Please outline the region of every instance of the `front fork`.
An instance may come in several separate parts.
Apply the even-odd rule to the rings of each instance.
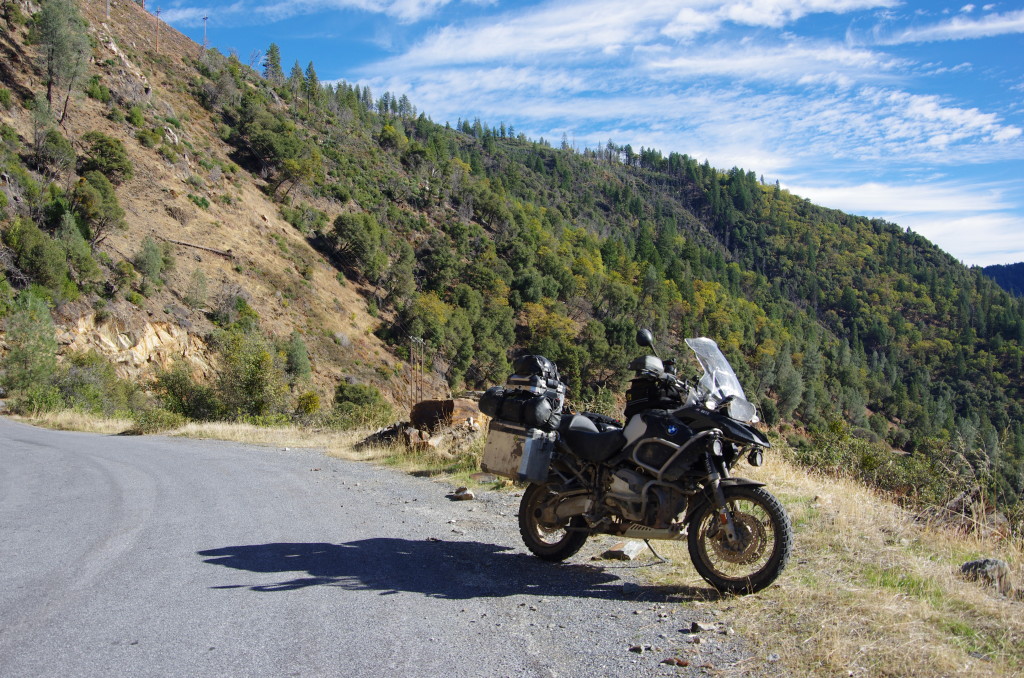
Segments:
[[[719,529],[723,530],[727,541],[730,545],[734,545],[739,541],[732,515],[728,508],[721,482],[723,473],[728,478],[728,470],[723,466],[720,474],[717,467],[709,451],[706,459],[709,482],[712,493],[713,505],[717,512]]]

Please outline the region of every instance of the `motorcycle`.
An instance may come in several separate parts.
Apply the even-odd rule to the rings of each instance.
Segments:
[[[658,357],[650,330],[640,330],[636,341],[653,352],[629,363],[635,375],[628,390],[625,425],[595,413],[560,414],[565,388],[557,379],[557,368],[540,356],[529,356],[535,369],[526,369],[505,392],[493,388],[481,401],[481,410],[500,418],[492,420],[482,465],[485,469],[529,481],[519,505],[519,529],[525,545],[535,555],[547,561],[561,562],[578,552],[590,535],[603,534],[647,540],[686,540],[691,561],[702,578],[721,592],[748,594],[762,590],[780,576],[791,554],[793,538],[791,523],[781,503],[760,482],[730,475],[732,468],[745,454],[750,465],[761,466],[769,441],[755,428],[758,418],[730,364],[713,340],[701,337],[685,340],[704,373],[694,385],[677,377],[675,362]]]

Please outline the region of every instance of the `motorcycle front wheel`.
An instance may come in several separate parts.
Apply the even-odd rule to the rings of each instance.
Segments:
[[[709,583],[721,592],[740,594],[754,593],[768,586],[781,574],[789,558],[793,539],[791,523],[784,509],[775,497],[762,487],[744,486],[723,487],[727,509],[731,514],[737,537],[735,543],[730,543],[715,507],[708,503],[696,510],[688,526],[688,548],[691,560],[698,573]]]
[[[588,534],[585,530],[586,524],[582,517],[574,517],[559,524],[546,524],[541,521],[541,514],[543,506],[558,495],[546,485],[529,484],[521,499],[518,518],[521,536],[527,548],[537,557],[554,562],[560,562],[577,553],[587,540]]]

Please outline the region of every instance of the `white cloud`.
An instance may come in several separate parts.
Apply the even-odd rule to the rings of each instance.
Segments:
[[[960,10],[961,12],[965,13],[969,13],[973,12],[975,8],[975,4],[968,4],[963,6]]]
[[[845,87],[862,80],[892,79],[891,74],[899,74],[909,66],[909,62],[870,50],[853,48],[833,43],[801,41],[794,41],[780,46],[738,46],[734,44],[703,44],[699,50],[667,56],[661,55],[650,58],[645,65],[653,71],[678,77],[726,76],[743,80],[760,80],[793,84],[809,84],[834,83]]]
[[[240,1],[228,6],[179,7],[163,10],[161,18],[169,23],[186,26],[195,26],[201,24],[203,15],[222,25],[255,24],[273,23],[295,17],[339,10],[359,10],[389,16],[403,23],[413,23],[434,15],[441,8],[457,0],[275,0],[271,2],[244,2]],[[471,4],[490,4],[491,0],[462,0]]]
[[[917,184],[902,184],[870,182],[853,185],[817,186],[812,184],[792,185],[782,182],[783,187],[795,194],[818,203],[853,213],[866,215],[893,214],[899,215],[950,212],[999,212],[1017,207],[1005,195],[1005,191],[1001,187],[962,185],[942,181]]]
[[[982,266],[1024,262],[1024,224],[1019,214],[1006,213],[951,215],[934,213],[907,216],[903,218],[897,217],[899,223],[924,236],[966,264]]]
[[[887,36],[880,30],[875,31],[878,44],[891,45],[910,43],[942,41],[993,37],[1001,35],[1024,33],[1024,9],[1000,14],[992,14],[976,19],[957,16],[947,21],[926,26],[912,27]]]
[[[853,185],[817,186],[812,184],[790,185],[783,181],[783,187],[795,194],[817,203],[859,215],[882,218],[919,233],[970,266],[1024,261],[1024,222],[1019,213],[1020,206],[1006,196],[1005,187],[955,183],[946,181],[906,184],[871,182]]]

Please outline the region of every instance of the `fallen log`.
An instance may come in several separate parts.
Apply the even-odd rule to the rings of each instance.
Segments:
[[[233,255],[231,250],[221,250],[200,245],[168,238],[161,236],[156,236],[161,239],[171,243],[210,252],[227,258],[232,259]]]

